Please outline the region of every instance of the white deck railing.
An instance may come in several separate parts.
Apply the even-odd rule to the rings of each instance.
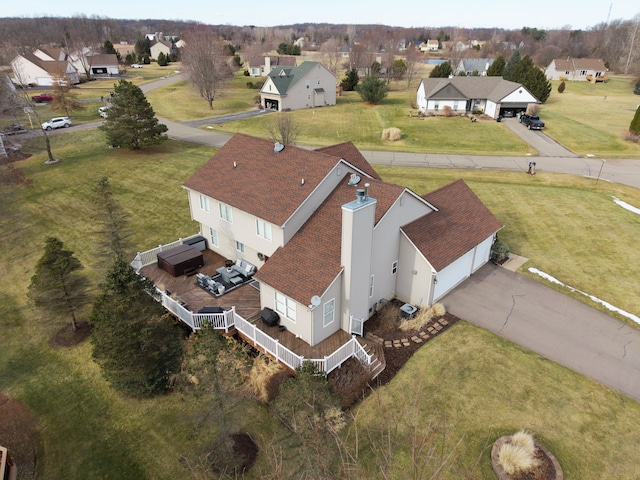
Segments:
[[[203,324],[209,322],[215,329],[222,330],[228,333],[233,326],[257,347],[274,357],[279,362],[294,370],[301,366],[305,360],[309,360],[322,372],[329,373],[350,358],[355,356],[363,365],[371,365],[374,355],[368,354],[354,336],[330,355],[320,359],[306,359],[280,344],[278,340],[273,338],[236,313],[235,307],[222,313],[202,314],[192,312],[183,306],[180,302],[169,296],[162,290],[156,289],[159,296],[159,300],[165,308],[196,332],[202,328]],[[131,265],[139,274],[142,267],[156,262],[158,252],[183,244],[185,241],[199,235],[194,235],[138,254]]]
[[[157,254],[163,251],[183,244],[187,240],[194,238],[200,235],[199,233],[189,237],[181,238],[176,241],[166,244],[160,245],[153,249],[143,252],[138,252],[135,258],[131,263],[131,265],[137,273],[144,267],[157,262]]]

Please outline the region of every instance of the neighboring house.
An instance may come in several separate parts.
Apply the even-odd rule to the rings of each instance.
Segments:
[[[119,74],[119,62],[116,54],[97,54],[90,51],[86,51],[82,52],[74,52],[69,56],[69,60],[81,75],[85,75],[88,70],[91,77],[98,76],[114,76]]]
[[[429,52],[438,51],[439,49],[439,41],[436,39],[432,40],[427,40],[427,42],[424,42],[420,44],[418,48],[422,52]]]
[[[278,67],[269,74],[260,92],[262,108],[281,111],[317,107],[336,104],[336,76],[319,62],[310,62],[306,61],[296,67]]]
[[[156,61],[160,53],[162,53],[166,56],[170,55],[176,52],[172,42],[165,40],[159,40],[155,42],[150,46],[150,58]]]
[[[255,56],[249,59],[247,67],[250,76],[255,77],[268,75],[273,69],[284,66],[289,67],[296,67],[296,58],[293,56]]]
[[[421,81],[417,91],[417,102],[419,111],[426,114],[442,114],[447,106],[458,114],[463,114],[480,111],[494,119],[501,115],[505,116],[525,111],[528,105],[541,102],[521,84],[505,80],[501,77],[453,77],[451,78],[426,78]]]
[[[242,134],[237,134],[183,184],[188,193],[192,219],[200,224],[200,234],[208,239],[208,248],[230,260],[242,259],[257,266],[261,308],[269,307],[279,313],[281,326],[313,347],[340,330],[362,335],[362,326],[386,300],[395,298],[419,307],[431,305],[487,262],[495,236],[502,226],[463,181],[459,180],[423,196],[404,187],[384,182],[351,142],[313,150],[281,145]]]
[[[80,83],[80,77],[77,68],[68,61],[55,59],[51,57],[42,50],[37,50],[35,53],[19,55],[10,62],[14,75],[15,84],[42,86],[52,86],[57,75],[63,75],[71,85]]]
[[[487,71],[488,69],[494,61],[494,59],[488,58],[469,58],[467,59],[462,59],[454,69],[454,75],[459,75],[463,73],[467,76],[472,76],[474,72],[477,72],[479,76],[486,76]]]
[[[574,58],[568,57],[565,59],[553,59],[545,71],[545,76],[550,80],[586,81],[599,82],[607,80],[607,70],[602,59],[588,58]]]

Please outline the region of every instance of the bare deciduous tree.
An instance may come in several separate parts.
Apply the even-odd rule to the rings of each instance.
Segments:
[[[182,55],[183,64],[191,80],[198,90],[201,97],[207,101],[211,109],[213,109],[213,103],[219,91],[224,85],[225,80],[231,77],[231,70],[228,64],[228,59],[224,54],[224,43],[211,29],[205,26],[198,26],[184,34],[185,45]]]
[[[337,75],[337,73],[341,58],[341,52],[340,54],[341,45],[340,41],[334,38],[331,38],[322,44],[320,48],[322,63],[329,70],[335,75]]]
[[[294,145],[299,132],[299,128],[294,119],[291,113],[283,113],[281,112],[274,115],[274,117],[269,127],[269,132],[272,139],[285,145]]]

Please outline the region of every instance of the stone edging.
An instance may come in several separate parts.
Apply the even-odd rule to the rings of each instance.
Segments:
[[[499,463],[498,460],[498,453],[501,446],[512,438],[510,436],[503,436],[496,440],[492,448],[491,455],[491,461],[493,469],[499,480],[510,480],[512,479],[511,475],[507,474]],[[541,450],[550,458],[556,473],[555,480],[564,480],[564,476],[563,471],[559,463],[553,454],[543,445],[538,442],[534,441],[535,447]]]
[[[427,341],[430,338],[435,336],[442,331],[446,329],[451,323],[443,317],[442,317],[426,328],[426,331],[421,331],[409,338],[404,338],[393,340],[386,340],[372,333],[367,333],[364,337],[387,348],[402,348],[411,346],[411,343],[420,344]]]

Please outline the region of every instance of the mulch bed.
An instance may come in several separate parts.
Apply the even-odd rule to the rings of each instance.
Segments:
[[[64,326],[53,335],[49,340],[49,345],[53,348],[66,348],[75,346],[86,340],[90,335],[92,327],[86,322],[77,322],[77,331],[73,331],[71,323],[69,323]]]

